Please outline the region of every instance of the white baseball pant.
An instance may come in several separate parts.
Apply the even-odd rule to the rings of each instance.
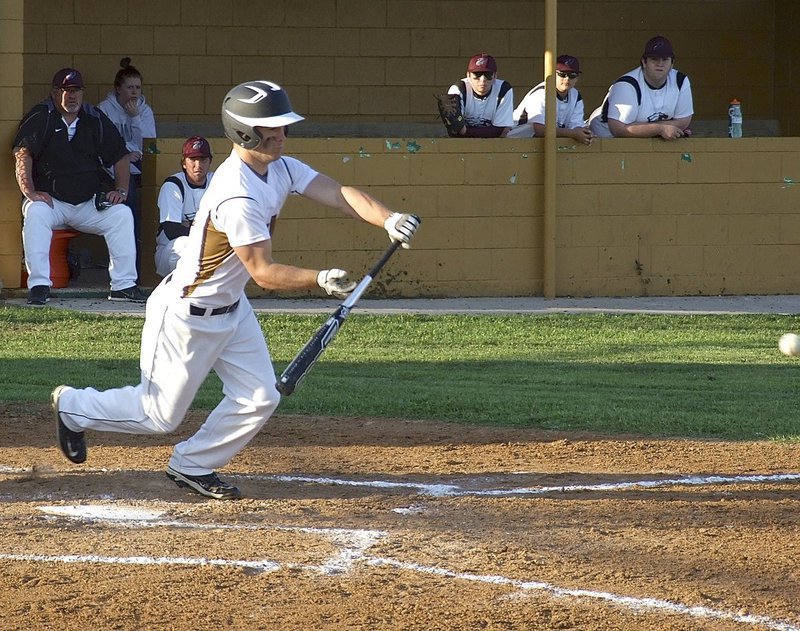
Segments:
[[[188,242],[188,236],[182,236],[163,244],[157,244],[155,251],[155,263],[156,273],[160,276],[164,277],[174,271],[181,254]]]
[[[105,239],[109,254],[109,274],[111,292],[128,288],[137,283],[136,254],[132,214],[130,208],[122,204],[117,204],[98,212],[93,198],[85,202],[73,205],[53,198],[53,209],[46,202],[25,200],[22,207],[23,218],[23,245],[29,288],[40,285],[51,286],[49,253],[53,230],[71,228],[86,233],[101,235]]]
[[[250,304],[243,294],[236,310],[226,314],[197,316],[190,314],[187,301],[174,298],[163,280],[148,300],[141,344],[141,384],[99,392],[92,388],[67,390],[60,396],[59,405],[62,421],[73,431],[92,430],[144,434],[172,433],[181,423],[198,390],[212,368],[222,380],[224,397],[195,434],[174,448],[169,467],[189,475],[205,475],[227,464],[257,433],[277,408],[280,396],[275,387],[276,378],[264,336]]]

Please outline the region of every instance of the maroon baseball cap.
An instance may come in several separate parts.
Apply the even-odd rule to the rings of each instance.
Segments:
[[[201,158],[206,157],[211,158],[212,156],[210,145],[208,141],[203,136],[192,136],[185,141],[182,150],[182,157],[187,158]]]
[[[64,89],[71,87],[83,88],[84,85],[81,73],[77,70],[72,68],[63,68],[54,74],[51,87]]]
[[[573,72],[580,73],[580,66],[577,58],[569,55],[562,55],[557,58],[556,70],[566,72]]]
[[[654,57],[661,58],[670,57],[672,60],[675,57],[671,43],[666,37],[660,36],[655,36],[646,43],[642,56],[643,58]]]
[[[481,53],[474,56],[470,59],[467,70],[469,72],[482,72],[486,71],[497,72],[497,65],[495,60],[492,56],[485,53]]]

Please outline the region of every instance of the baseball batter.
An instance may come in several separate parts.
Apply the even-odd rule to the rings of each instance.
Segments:
[[[358,189],[342,185],[293,158],[283,156],[287,126],[303,119],[293,111],[285,90],[270,81],[248,81],[230,90],[222,102],[222,120],[226,136],[234,142],[230,156],[220,165],[201,202],[184,251],[174,272],[166,276],[147,301],[140,356],[141,381],[138,385],[104,391],[58,386],[51,395],[59,445],[67,459],[78,464],[87,458],[85,430],[150,434],[171,432],[178,427],[211,368],[222,380],[224,397],[193,436],[175,446],[165,474],[180,486],[214,499],[235,499],[241,496],[239,489],[219,479],[215,470],[226,465],[253,438],[274,412],[280,400],[271,358],[258,321],[243,291],[250,278],[265,289],[281,291],[321,287],[329,296],[344,297],[357,286],[343,269],[313,270],[276,262],[272,254],[272,236],[283,204],[289,194],[299,194],[365,222],[385,228],[391,238],[407,247],[417,228],[418,220],[410,214],[392,212],[385,205]]]
[[[188,242],[189,230],[197,213],[202,198],[213,175],[209,170],[211,165],[212,153],[208,141],[200,136],[192,136],[185,141],[182,150],[181,164],[182,170],[167,177],[161,187],[157,203],[159,210],[159,228],[156,239],[155,258],[156,272],[163,278],[175,269],[179,257]]]
[[[657,36],[647,42],[638,68],[628,72],[613,83],[601,106],[592,113],[588,123],[593,134],[600,137],[660,137],[669,140],[690,135],[689,127],[693,113],[693,102],[690,82],[687,76],[673,68],[674,54],[671,43],[665,37]]]

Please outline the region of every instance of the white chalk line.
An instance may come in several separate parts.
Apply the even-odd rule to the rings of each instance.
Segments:
[[[727,620],[744,624],[759,625],[778,631],[800,631],[800,627],[790,622],[777,620],[761,615],[743,614],[713,609],[703,606],[690,606],[655,598],[639,598],[592,590],[565,588],[544,582],[532,581],[523,581],[502,576],[455,572],[447,569],[399,561],[392,559],[372,557],[366,557],[364,561],[373,566],[389,566],[404,570],[436,575],[449,578],[514,587],[523,591],[538,591],[548,593],[557,598],[567,598],[603,600],[637,612],[650,611],[659,611],[684,615],[696,618]]]
[[[81,505],[72,507],[60,506],[45,506],[36,508],[50,516],[54,515],[91,523],[102,523],[106,526],[125,528],[176,528],[194,530],[271,531],[295,532],[314,535],[327,539],[337,547],[337,552],[320,564],[279,563],[271,560],[243,560],[178,557],[114,557],[98,555],[68,555],[0,554],[0,559],[47,562],[84,563],[180,565],[221,565],[239,567],[262,571],[273,571],[284,567],[309,571],[330,575],[347,573],[363,556],[366,550],[388,533],[376,530],[282,526],[251,524],[200,523],[161,519],[155,513],[143,519],[128,519],[115,515],[109,516],[110,507]]]
[[[314,484],[322,486],[344,486],[392,490],[401,489],[410,489],[421,494],[435,497],[494,496],[531,496],[563,493],[586,492],[608,492],[676,486],[689,486],[753,484],[800,481],[800,474],[792,473],[775,474],[725,475],[688,476],[684,477],[590,484],[582,484],[484,489],[471,489],[460,485],[388,481],[384,480],[365,480],[303,475],[272,475],[230,474],[230,478],[269,482],[308,484]],[[0,466],[0,473],[21,474],[30,473],[29,469]],[[19,494],[0,494],[0,499],[7,500],[19,499]],[[120,471],[126,470],[86,469],[86,473]],[[41,494],[39,499],[46,499],[54,494]],[[525,472],[515,472],[515,475],[525,475]]]
[[[140,565],[173,565],[238,567],[255,573],[274,572],[286,567],[331,575],[347,573],[359,561],[371,566],[386,566],[408,571],[467,581],[512,587],[523,592],[541,592],[556,598],[588,599],[605,601],[622,608],[638,612],[661,612],[703,619],[726,620],[742,624],[757,625],[776,631],[800,631],[800,626],[761,615],[742,614],[700,606],[692,606],[656,598],[640,598],[593,590],[566,588],[542,581],[525,581],[502,576],[457,572],[449,569],[369,555],[365,552],[388,533],[376,530],[223,524],[207,524],[160,519],[155,514],[143,520],[125,520],[113,515],[108,518],[109,508],[100,506],[90,507],[83,505],[72,511],[63,506],[39,507],[43,512],[81,520],[108,522],[113,526],[132,527],[176,527],[192,529],[271,530],[294,531],[313,534],[328,538],[334,543],[343,544],[339,552],[321,565],[282,563],[270,560],[249,560],[135,556],[121,557],[98,555],[62,555],[0,554],[2,560],[51,563],[86,563]]]
[[[575,485],[561,485],[537,487],[522,487],[502,489],[468,489],[458,485],[358,480],[325,477],[274,475],[263,476],[253,475],[240,476],[248,479],[264,481],[278,481],[286,483],[298,482],[307,484],[332,485],[391,489],[406,488],[418,491],[422,494],[439,497],[450,496],[493,496],[516,495],[540,495],[558,493],[583,492],[599,491],[603,492],[628,490],[638,488],[654,488],[672,486],[696,486],[726,484],[753,484],[773,482],[800,481],[800,474],[784,474],[720,476],[716,475],[606,483]]]
[[[268,475],[239,475],[234,477],[259,481],[392,489],[412,489],[422,494],[436,497],[457,496],[479,496],[540,495],[577,492],[607,492],[677,486],[689,486],[751,484],[800,481],[800,474],[777,474],[735,475],[728,476],[716,475],[630,481],[624,482],[497,489],[469,489],[459,485],[348,479],[314,476]],[[290,564],[285,566],[333,574],[347,572],[356,562],[363,561],[373,565],[387,565],[466,580],[513,585],[524,591],[538,590],[547,592],[557,597],[584,597],[607,600],[634,610],[660,610],[697,617],[717,619],[764,626],[779,631],[800,631],[800,627],[787,622],[776,621],[764,616],[745,615],[706,608],[701,606],[689,606],[656,599],[641,599],[602,592],[561,588],[547,583],[521,581],[507,578],[457,573],[449,570],[366,556],[364,552],[373,542],[367,544],[342,547],[339,554],[321,566]],[[261,572],[278,570],[281,566],[272,561],[247,561],[192,559],[164,557],[163,563],[183,564],[233,565]],[[0,558],[40,561],[134,563],[144,557],[79,557],[75,556],[55,557],[28,555],[0,555]],[[172,527],[258,529],[261,527],[194,524],[179,522],[161,522],[137,521],[138,526],[168,525]],[[25,473],[27,469],[6,467],[0,467],[0,473]],[[311,528],[306,532],[317,532]]]
[[[64,563],[69,564],[78,563],[101,564],[146,565],[181,565],[204,566],[229,566],[253,569],[260,571],[276,571],[282,566],[278,563],[265,560],[254,561],[181,557],[157,557],[139,556],[123,557],[95,555],[48,555],[26,554],[0,554],[0,559],[5,560],[50,563]]]

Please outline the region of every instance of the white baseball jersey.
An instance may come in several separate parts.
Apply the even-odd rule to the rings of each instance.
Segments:
[[[482,98],[476,96],[469,84],[469,78],[464,78],[457,84],[452,85],[448,90],[448,94],[460,94],[462,101],[462,112],[468,126],[473,127],[489,126],[502,127],[513,127],[513,89],[503,80],[495,79],[489,94]]]
[[[201,186],[196,186],[189,181],[183,170],[166,178],[160,189],[157,203],[159,208],[159,223],[170,222],[181,223],[188,226],[192,223],[199,208],[200,202],[213,176],[213,172],[207,173],[206,182]]]
[[[189,241],[172,276],[172,285],[182,298],[190,298],[192,303],[205,307],[219,307],[229,305],[240,299],[250,278],[249,273],[232,248],[264,241],[271,237],[270,230],[289,194],[302,194],[319,172],[292,157],[283,157],[271,163],[266,176],[260,177],[233,152],[216,170],[213,179],[201,201],[200,207],[190,231]]]
[[[612,137],[607,121],[612,118],[625,124],[651,122],[688,117],[693,114],[693,103],[690,83],[688,77],[673,68],[668,74],[665,84],[660,88],[654,89],[646,82],[641,66],[623,75],[612,84],[601,106],[594,111],[590,118],[590,129],[598,137]]]
[[[213,175],[213,171],[208,173],[204,185],[196,187],[187,177],[183,170],[166,178],[160,189],[157,203],[159,208],[159,223],[170,222],[179,223],[189,227],[192,223],[197,212],[202,198]],[[189,237],[181,236],[171,240],[163,230],[159,230],[157,235],[155,252],[156,272],[163,277],[173,271]]]
[[[527,93],[513,113],[514,127],[508,132],[507,137],[532,137],[534,133],[532,123],[545,124],[545,115],[546,97],[545,82],[541,82]],[[561,128],[572,129],[584,126],[584,103],[579,91],[575,88],[570,88],[562,100],[561,95],[557,93],[556,97],[557,110],[556,119],[557,127]]]

